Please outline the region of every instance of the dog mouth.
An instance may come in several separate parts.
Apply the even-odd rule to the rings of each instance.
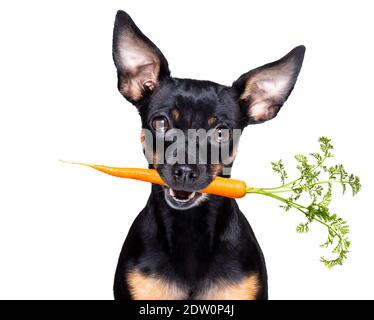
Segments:
[[[199,192],[193,191],[194,192],[173,189],[168,187],[164,187],[165,199],[168,204],[173,208],[179,210],[185,210],[193,207],[199,204],[203,197],[203,194]]]

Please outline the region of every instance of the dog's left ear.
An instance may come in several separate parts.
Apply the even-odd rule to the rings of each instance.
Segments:
[[[118,89],[125,98],[136,105],[149,95],[163,79],[170,76],[170,72],[168,67],[168,63],[164,56],[154,43],[145,36],[136,25],[128,14],[123,11],[118,11],[116,16],[113,34],[113,58],[117,69],[118,79]]]
[[[238,80],[233,83],[233,88],[237,94],[240,106],[245,115],[244,116],[245,121],[244,125],[265,122],[275,117],[282,106],[287,99],[295,84],[302,65],[305,51],[305,46],[298,46],[281,59],[252,70],[247,73],[242,75]]]

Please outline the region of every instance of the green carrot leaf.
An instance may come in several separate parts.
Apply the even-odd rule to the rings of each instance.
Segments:
[[[349,234],[349,227],[346,221],[338,217],[337,214],[331,212],[329,207],[333,199],[333,186],[338,184],[342,186],[343,195],[349,187],[354,197],[361,189],[361,181],[356,175],[348,173],[342,164],[327,165],[325,161],[333,159],[332,151],[334,148],[330,140],[326,137],[319,137],[320,152],[312,152],[308,156],[301,154],[294,155],[297,163],[296,167],[299,172],[299,176],[295,179],[288,182],[288,176],[285,170],[282,160],[271,163],[273,171],[277,173],[280,177],[282,185],[274,188],[254,188],[248,189],[248,193],[256,193],[268,196],[278,200],[283,203],[279,206],[286,211],[293,209],[303,214],[308,222],[297,225],[296,230],[299,233],[308,233],[310,224],[317,223],[326,228],[327,235],[325,240],[320,246],[326,249],[330,248],[331,252],[332,258],[321,257],[321,261],[326,267],[331,268],[338,265],[342,265],[347,258],[351,242],[348,238]],[[286,197],[280,196],[280,194],[286,194]]]

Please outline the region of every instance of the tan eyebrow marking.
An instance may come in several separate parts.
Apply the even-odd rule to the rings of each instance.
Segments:
[[[140,139],[144,150],[145,138],[145,134],[143,129],[141,132],[141,134]]]
[[[211,164],[210,167],[210,171],[213,178],[215,178],[218,174],[222,172],[224,166],[221,164]]]
[[[213,116],[209,116],[208,118],[208,122],[209,126],[213,126],[217,121],[217,117]]]
[[[173,117],[175,121],[178,121],[180,117],[180,112],[177,110],[179,109],[173,108],[171,111]]]

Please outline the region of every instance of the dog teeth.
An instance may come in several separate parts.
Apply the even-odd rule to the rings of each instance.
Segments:
[[[173,189],[169,188],[168,190],[170,195],[171,196],[173,197],[175,201],[180,202],[182,203],[187,202],[194,198],[196,193],[197,192],[193,192],[187,197],[189,198],[183,199],[179,199],[177,198],[175,193]]]
[[[178,202],[184,203],[189,201],[190,200],[194,197],[195,193],[193,193],[186,199],[179,199],[174,197],[174,199]]]
[[[192,199],[195,195],[195,192],[194,192],[189,195],[188,200]]]
[[[173,198],[175,195],[175,193],[173,189],[169,188],[169,193]]]

